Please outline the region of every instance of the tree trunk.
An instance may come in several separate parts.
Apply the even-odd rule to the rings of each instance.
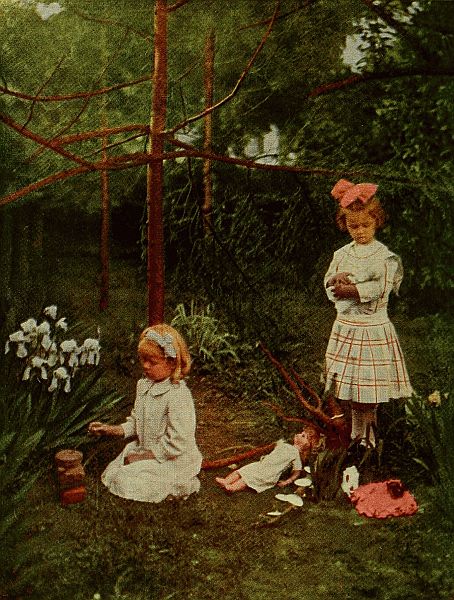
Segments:
[[[154,58],[153,89],[150,143],[149,152],[152,159],[147,168],[148,239],[147,247],[148,251],[147,281],[148,295],[148,321],[151,326],[164,321],[164,250],[163,227],[163,167],[164,133],[166,121],[167,99],[167,13],[165,0],[156,0],[154,22]]]
[[[103,170],[100,177],[101,181],[101,226],[100,249],[101,274],[99,307],[101,311],[105,310],[108,306],[109,296],[109,240],[110,218],[109,176],[108,170]],[[102,137],[102,159],[107,161],[107,154],[108,136]],[[102,123],[102,127],[107,129],[107,119],[104,107],[103,106]]]
[[[203,180],[204,198],[202,206],[202,214],[205,237],[212,237],[213,226],[212,225],[212,201],[213,197],[212,192],[212,161],[206,158],[203,163]],[[204,81],[205,109],[213,105],[214,58],[215,46],[215,35],[212,29],[207,37],[205,45],[204,66]],[[211,153],[212,147],[212,125],[213,113],[211,112],[204,117],[204,150]]]

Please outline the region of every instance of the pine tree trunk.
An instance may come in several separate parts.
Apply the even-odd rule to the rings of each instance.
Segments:
[[[152,159],[147,168],[148,237],[148,257],[147,276],[148,298],[148,321],[151,326],[164,321],[164,247],[163,224],[163,167],[164,133],[166,121],[167,99],[167,13],[165,0],[156,0],[154,23],[154,60],[151,135],[149,152]]]
[[[101,226],[100,249],[101,274],[99,307],[101,311],[108,307],[109,295],[109,240],[110,218],[109,176],[108,170],[103,170],[100,175],[101,189]],[[107,153],[108,137],[102,137],[102,159],[107,161]],[[103,128],[107,128],[107,117],[103,106],[102,125]]]
[[[204,198],[202,206],[202,214],[205,237],[212,237],[213,228],[212,223],[212,203],[213,199],[212,188],[212,161],[206,158],[203,163],[203,180]],[[205,109],[213,105],[214,71],[215,35],[212,29],[207,37],[205,45],[204,64],[204,83]],[[204,123],[204,149],[207,153],[212,151],[212,129],[213,113],[211,112],[205,116]]]

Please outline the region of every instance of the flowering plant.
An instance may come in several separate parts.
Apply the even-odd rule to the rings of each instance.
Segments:
[[[61,386],[67,394],[71,389],[71,381],[79,369],[87,365],[98,365],[100,358],[100,339],[88,338],[79,346],[76,340],[70,339],[59,341],[61,336],[68,328],[65,316],[57,320],[57,308],[54,304],[45,308],[43,312],[46,318],[39,324],[34,318],[30,318],[20,324],[20,329],[10,334],[5,346],[5,354],[11,350],[11,346],[15,344],[15,355],[21,360],[22,368],[22,380],[27,381],[36,377],[42,382],[50,381],[47,390],[55,393]]]
[[[66,317],[58,317],[56,305],[45,307],[41,321],[31,317],[20,324],[20,328],[9,335],[5,345],[6,361],[1,376],[0,412],[7,431],[43,431],[38,450],[42,452],[69,444],[76,445],[86,439],[82,432],[87,423],[109,412],[122,399],[115,392],[107,391],[101,381],[99,329],[97,337],[88,337],[80,344],[67,333],[69,328]]]

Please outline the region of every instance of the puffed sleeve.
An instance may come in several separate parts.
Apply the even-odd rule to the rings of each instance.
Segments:
[[[357,289],[362,303],[373,301],[378,299],[392,290],[397,294],[403,277],[403,270],[400,258],[394,254],[390,254],[385,258],[383,271],[379,275],[368,281],[356,284]]]
[[[335,303],[336,299],[333,294],[331,288],[327,288],[327,283],[331,277],[332,277],[338,272],[339,260],[338,251],[336,251],[333,256],[333,258],[324,277],[324,288],[329,300]]]
[[[390,264],[390,268],[391,274],[393,271],[392,278],[392,283],[393,281],[392,288],[394,293],[398,296],[399,292],[400,286],[402,282],[404,273],[403,268],[402,262],[399,256],[393,255],[389,260]]]
[[[165,432],[152,449],[157,461],[161,462],[174,459],[179,456],[192,450],[196,447],[195,438],[196,421],[194,404],[191,392],[184,383],[181,383],[176,390],[171,391],[167,411],[167,422]]]
[[[366,303],[371,301],[376,300],[382,296],[384,290],[385,280],[384,276],[379,278],[362,282],[356,284],[357,289],[361,303]]]
[[[127,417],[125,422],[120,425],[123,429],[125,438],[134,437],[137,433],[137,429],[136,412],[134,407],[128,417]],[[140,388],[141,384],[141,380],[139,380],[137,384],[136,391],[136,400],[139,393]]]

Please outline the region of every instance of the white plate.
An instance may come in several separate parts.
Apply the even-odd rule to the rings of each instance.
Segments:
[[[276,494],[275,498],[282,501],[287,502],[295,506],[303,506],[303,499],[299,496],[295,494]]]

